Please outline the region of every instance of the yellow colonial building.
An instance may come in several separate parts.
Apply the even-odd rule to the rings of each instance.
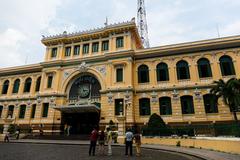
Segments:
[[[190,125],[205,125],[231,122],[234,118],[228,107],[219,101],[218,105],[212,102],[213,96],[209,94],[213,81],[221,79],[227,80],[233,77],[240,78],[240,36],[222,38],[156,47],[144,49],[134,20],[128,22],[108,25],[101,28],[75,33],[64,33],[43,38],[42,43],[46,46],[46,50],[44,62],[30,65],[0,69],[0,124],[4,124],[7,118],[12,119],[12,123],[19,125],[22,129],[31,127],[35,133],[42,127],[45,133],[62,133],[65,125],[72,125],[71,133],[76,134],[87,134],[95,124],[103,128],[111,120],[121,128],[137,124],[141,126],[147,123],[151,114],[158,113],[169,126]]]

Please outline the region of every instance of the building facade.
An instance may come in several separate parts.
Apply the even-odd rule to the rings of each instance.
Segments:
[[[41,63],[30,65],[0,69],[0,124],[4,124],[6,118],[12,118],[14,123],[23,128],[31,127],[37,133],[40,127],[47,133],[62,133],[65,124],[71,125],[73,134],[87,134],[95,124],[103,128],[111,120],[117,124],[123,119],[126,126],[143,125],[147,123],[151,114],[156,113],[160,115],[166,123],[173,126],[180,125],[206,125],[220,123],[228,123],[233,120],[233,116],[228,107],[220,99],[217,104],[212,101],[213,97],[209,92],[212,86],[213,81],[221,79],[227,80],[233,77],[240,79],[240,36],[236,36],[223,38],[149,48],[143,48],[134,19],[132,21],[110,25],[100,28],[83,32],[69,34],[65,32],[62,34],[43,38],[42,42],[46,47],[45,59]]]

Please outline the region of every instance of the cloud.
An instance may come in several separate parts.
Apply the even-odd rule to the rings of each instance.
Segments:
[[[6,32],[0,33],[0,54],[1,52],[0,64],[3,66],[5,66],[12,65],[10,66],[19,65],[23,63],[23,56],[22,58],[20,53],[19,55],[19,48],[21,47],[21,43],[26,40],[26,36],[22,33],[21,32],[10,28],[5,31]]]
[[[35,1],[31,0],[12,0],[1,2],[0,11],[0,17],[1,21],[0,26],[0,67],[16,66],[25,64],[26,57],[28,57],[27,63],[38,63],[43,61],[45,46],[40,42],[42,34],[46,35],[59,34],[66,30],[68,33],[90,29],[97,27],[102,27],[107,16],[109,20],[109,23],[113,23],[125,21],[137,16],[137,1],[121,0],[48,0]],[[162,45],[213,38],[217,37],[217,26],[218,24],[221,36],[226,36],[240,34],[239,10],[240,6],[240,1],[232,0],[204,0],[200,1],[184,0],[176,0],[172,1],[160,0],[146,0],[147,17],[149,33],[149,37],[152,47]]]
[[[25,0],[17,0],[13,1],[5,1],[1,2],[0,13],[1,24],[0,25],[0,52],[1,60],[0,67],[5,67],[12,66],[21,65],[25,64],[26,57],[28,57],[28,63],[36,63],[42,61],[44,53],[44,46],[40,42],[41,34],[45,28],[48,28],[49,24],[56,16],[57,9],[61,6],[63,0],[43,0],[39,1]]]

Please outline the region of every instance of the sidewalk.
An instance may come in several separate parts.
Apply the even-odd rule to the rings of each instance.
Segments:
[[[237,155],[219,152],[202,149],[188,148],[171,146],[157,145],[156,145],[145,144],[141,146],[144,148],[153,149],[174,152],[182,153],[195,156],[200,157],[207,160],[240,160],[240,155]],[[51,144],[70,145],[89,145],[89,141],[73,140],[39,140],[25,139],[22,139],[18,140],[11,140],[11,143],[28,143],[47,144]],[[112,145],[119,146],[125,146],[122,144],[114,144]]]

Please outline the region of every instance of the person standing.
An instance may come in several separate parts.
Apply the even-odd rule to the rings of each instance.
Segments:
[[[107,128],[107,136],[108,150],[108,156],[111,156],[112,154],[112,146],[111,148],[112,142],[112,133],[110,129],[111,128]]]
[[[16,134],[16,138],[18,141],[20,133],[20,128],[18,128],[15,133]]]
[[[126,140],[125,155],[129,156],[128,155],[128,147],[130,150],[130,156],[132,156],[132,151],[133,137],[134,137],[133,134],[129,128],[126,133],[126,139],[124,140]]]
[[[141,152],[141,136],[139,131],[137,130],[135,135],[134,136],[136,147],[136,156],[140,156]]]
[[[95,155],[95,153],[96,143],[98,139],[98,132],[95,126],[92,132],[91,131],[90,140],[90,145],[89,152],[89,156],[91,156],[91,152],[94,157]]]
[[[10,136],[9,132],[6,132],[4,139],[4,142],[9,142],[9,136]]]
[[[101,131],[100,135],[99,136],[98,143],[99,141],[99,151],[101,155],[104,155],[104,149],[105,139],[105,135],[104,131]]]
[[[71,126],[69,124],[67,127],[67,136],[71,136],[70,135]]]

